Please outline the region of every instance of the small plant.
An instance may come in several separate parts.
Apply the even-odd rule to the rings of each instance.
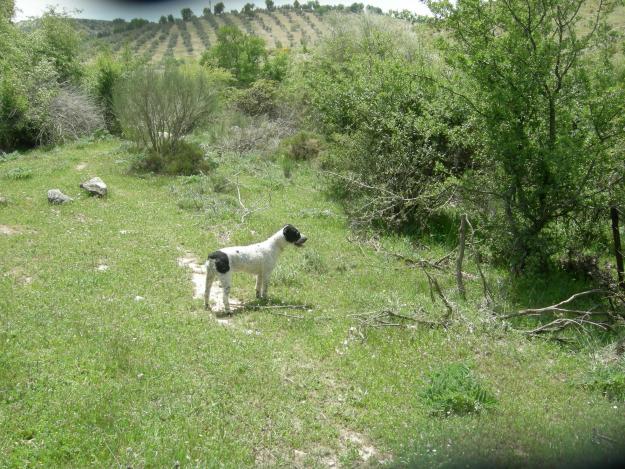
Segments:
[[[593,371],[584,384],[590,389],[599,391],[606,397],[611,400],[617,400],[621,401],[625,400],[625,370],[623,367],[613,366],[602,366]]]
[[[322,150],[322,144],[320,139],[314,134],[306,131],[302,131],[283,141],[283,145],[282,145],[286,154],[292,159],[297,161],[310,160],[316,158]]]
[[[249,88],[240,91],[235,98],[235,105],[237,109],[251,116],[256,116],[265,114],[270,115],[275,115],[277,106],[276,101],[277,86],[273,80],[259,79],[252,84]]]
[[[191,175],[201,173],[208,173],[211,169],[211,165],[205,158],[203,151],[199,146],[186,142],[179,142],[175,147],[165,148],[160,152],[152,149],[148,150],[144,158],[138,159],[134,165],[134,170],[175,175]]]
[[[29,179],[33,176],[32,170],[19,167],[9,170],[5,175],[6,178],[12,180],[22,180]]]
[[[467,365],[461,363],[457,364],[450,364],[437,371],[430,373],[428,377],[429,381],[427,388],[422,392],[421,396],[432,409],[432,414],[441,416],[458,415],[463,415],[471,413],[478,413],[496,403],[495,396],[484,386]]]
[[[295,164],[293,160],[284,155],[280,158],[280,165],[282,169],[284,177],[287,179],[291,178],[292,174]]]

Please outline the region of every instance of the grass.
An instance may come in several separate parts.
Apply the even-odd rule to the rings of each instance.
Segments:
[[[587,385],[589,374],[597,367],[598,338],[570,347],[509,332],[473,306],[481,297],[479,280],[468,281],[468,302],[462,302],[453,292],[453,278],[440,276],[439,281],[462,315],[449,329],[360,328],[349,314],[393,308],[407,314],[418,306],[432,320],[441,316],[443,308],[432,303],[424,274],[365,245],[348,242],[348,223],[339,205],[327,196],[320,176],[309,163],[294,164],[287,179],[281,165],[251,154],[221,156],[210,176],[172,177],[131,174],[132,157],[122,141],[110,139],[34,151],[0,164],[0,175],[27,170],[31,178],[1,178],[0,194],[11,202],[0,208],[0,224],[13,228],[9,235],[0,232],[0,466],[208,466],[297,465],[302,466],[361,465],[369,447],[374,449],[369,464],[392,460],[392,466],[436,466],[479,461],[502,465],[558,465],[568,460],[616,458],[625,425],[624,402],[607,398],[603,389]],[[254,242],[262,239],[291,222],[310,238],[305,248],[285,251],[270,287],[270,304],[308,305],[310,310],[278,310],[301,320],[247,307],[235,315],[228,326],[218,323],[192,295],[190,272],[177,266],[177,258],[189,251],[201,258],[219,246]],[[491,392],[498,403],[476,414],[433,417],[431,403],[424,396],[429,380],[453,363],[470,363],[480,385]],[[507,293],[505,310],[540,305],[562,297],[580,285],[560,278],[546,289],[543,284]],[[386,249],[413,256],[440,257],[450,249],[449,242],[429,241],[415,252],[411,238],[390,235],[379,240]],[[254,280],[243,274],[235,276],[232,296],[254,306]],[[88,197],[77,185],[95,175],[107,182],[110,194],[102,199]],[[49,206],[45,192],[54,186],[75,199],[65,206]],[[503,274],[492,270],[488,275],[502,296],[510,290]],[[233,183],[238,181],[244,206],[255,211],[243,219]],[[596,432],[608,438],[597,443]]]

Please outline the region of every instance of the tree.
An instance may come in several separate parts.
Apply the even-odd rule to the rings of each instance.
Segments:
[[[297,10],[298,10],[302,7],[301,6],[298,0],[295,0],[293,4],[293,8]]]
[[[173,23],[175,20],[172,14],[169,14],[167,17],[168,22]]]
[[[218,2],[214,7],[214,14],[217,15],[221,14],[224,12],[225,8],[225,6],[223,2]]]
[[[167,22],[167,17],[163,15],[164,16],[161,16],[159,20],[159,24],[166,24]]]
[[[204,17],[208,17],[212,14],[211,9],[210,7],[207,7],[203,8],[203,15]]]
[[[267,11],[271,11],[270,12],[275,10],[275,5],[273,0],[265,0],[266,7]]]
[[[235,26],[224,26],[217,31],[217,42],[215,46],[203,54],[201,62],[204,66],[212,63],[232,73],[239,83],[244,84],[248,84],[255,80],[259,75],[261,71],[261,66],[267,55],[264,39],[258,37],[245,34]]]
[[[246,3],[243,7],[241,11],[244,15],[249,16],[253,16],[253,11],[255,7],[254,4],[248,3]]]
[[[183,21],[189,21],[195,16],[193,12],[190,8],[185,8],[181,9],[181,16]]]
[[[11,21],[14,14],[14,0],[4,0],[0,5],[0,21]]]
[[[360,3],[352,3],[349,7],[349,11],[353,13],[362,13],[364,9],[364,4]]]
[[[600,207],[614,195],[622,168],[614,154],[614,145],[622,135],[625,95],[622,76],[616,73],[610,56],[614,41],[605,22],[609,8],[604,0],[597,3],[586,0],[458,0],[455,4],[445,1],[428,2],[429,7],[451,38],[441,45],[446,57],[467,84],[466,89],[455,87],[451,92],[469,103],[481,125],[487,149],[479,170],[466,179],[466,193],[479,205],[493,208],[482,220],[501,258],[509,261],[514,272],[521,272],[531,264],[543,267],[554,253],[572,249],[572,226],[581,226],[592,217],[594,207]],[[582,11],[592,11],[592,22],[587,30],[581,29]]]

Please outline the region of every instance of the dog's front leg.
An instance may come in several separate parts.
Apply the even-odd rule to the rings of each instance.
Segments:
[[[204,299],[205,301],[205,309],[210,310],[210,293],[212,284],[214,281],[215,274],[212,270],[210,265],[207,265],[207,269],[205,289]]]
[[[256,298],[258,299],[262,297],[262,292],[263,278],[262,274],[258,274],[256,277],[256,288],[255,286],[256,294]]]

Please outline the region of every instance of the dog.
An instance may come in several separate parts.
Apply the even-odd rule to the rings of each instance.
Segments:
[[[293,225],[288,224],[264,241],[259,243],[243,246],[227,247],[210,253],[206,262],[206,272],[205,305],[206,309],[210,309],[209,299],[212,284],[217,276],[223,288],[223,300],[225,313],[230,315],[229,296],[233,272],[246,272],[256,276],[256,298],[266,298],[268,289],[270,276],[284,248],[291,244],[298,247],[302,247],[308,238],[302,235]]]

